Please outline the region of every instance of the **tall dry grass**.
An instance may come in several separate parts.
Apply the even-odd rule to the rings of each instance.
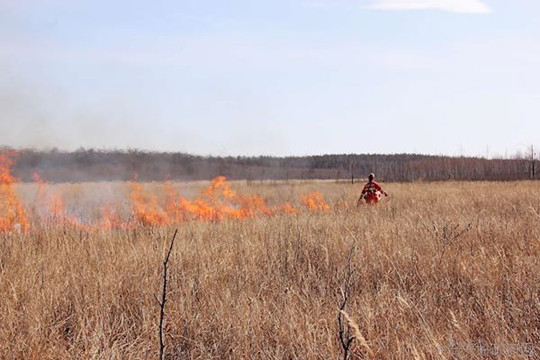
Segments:
[[[276,201],[298,199],[300,195],[314,189],[321,191],[333,206],[331,213],[290,215],[217,223],[193,222],[178,224],[179,234],[169,262],[170,277],[165,329],[167,358],[178,359],[335,359],[343,357],[336,329],[347,255],[352,243],[357,245],[350,264],[355,271],[346,312],[364,340],[352,342],[351,359],[371,358],[382,359],[529,359],[539,357],[540,325],[540,187],[537,182],[486,183],[387,184],[386,190],[392,195],[378,206],[354,208],[359,188],[350,184],[316,183],[234,185],[243,192],[260,193]],[[153,295],[160,295],[163,257],[174,228],[102,231],[50,225],[22,234],[0,234],[0,359],[157,359],[159,307]]]

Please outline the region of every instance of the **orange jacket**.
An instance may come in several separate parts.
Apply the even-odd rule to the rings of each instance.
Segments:
[[[379,184],[373,181],[372,181],[365,184],[363,189],[361,193],[361,198],[365,198],[367,204],[368,203],[373,203],[371,202],[377,203],[379,198],[377,192],[384,192]]]

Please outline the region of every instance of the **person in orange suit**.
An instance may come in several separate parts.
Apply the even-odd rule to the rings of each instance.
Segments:
[[[374,174],[370,173],[368,177],[369,182],[365,184],[357,203],[357,207],[365,198],[366,204],[376,204],[379,199],[379,193],[381,193],[388,197],[388,195],[381,187],[378,183],[374,181]]]

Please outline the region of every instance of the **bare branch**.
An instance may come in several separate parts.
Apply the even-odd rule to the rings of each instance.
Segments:
[[[343,360],[348,360],[351,346],[354,339],[354,335],[351,335],[351,330],[349,324],[343,318],[343,313],[345,310],[349,299],[353,281],[353,278],[355,271],[352,267],[352,257],[356,248],[355,244],[351,244],[347,256],[345,268],[345,275],[344,284],[340,290],[342,297],[342,299],[337,319],[338,325],[338,335],[340,343],[342,347],[343,355]]]
[[[165,350],[163,330],[164,321],[165,313],[165,306],[167,299],[166,297],[167,293],[167,279],[168,263],[173,247],[174,243],[178,230],[177,228],[174,233],[167,253],[165,258],[163,262],[163,284],[161,297],[161,301],[159,301],[156,296],[156,300],[160,306],[159,336],[159,348],[160,352],[159,359],[164,360],[165,358]]]

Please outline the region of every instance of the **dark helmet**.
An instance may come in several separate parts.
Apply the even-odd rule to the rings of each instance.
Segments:
[[[370,173],[368,177],[369,181],[372,181],[374,179],[375,175],[372,173]]]

